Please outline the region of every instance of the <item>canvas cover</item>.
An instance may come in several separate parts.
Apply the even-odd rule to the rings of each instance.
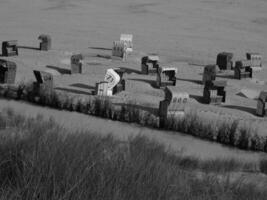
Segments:
[[[74,63],[80,63],[81,61],[82,59],[83,61],[83,55],[81,54],[75,54],[71,56],[71,62]]]
[[[9,46],[16,46],[17,44],[17,40],[12,40],[10,41],[6,41],[6,45]]]
[[[38,39],[44,41],[44,42],[48,42],[52,40],[51,39],[50,35],[42,34],[40,35],[39,35]]]
[[[219,80],[217,81],[213,81],[212,84],[213,86],[218,87],[226,87],[227,85],[227,81],[223,80]]]
[[[247,98],[257,100],[260,96],[261,92],[260,94],[260,91],[252,89],[247,88],[243,88],[242,90],[241,88],[239,95]]]
[[[113,88],[118,84],[120,80],[120,76],[113,70],[115,69],[108,69],[106,72],[105,76],[104,81],[108,82],[108,89],[112,89]]]
[[[148,58],[148,63],[150,61],[154,62],[159,61],[159,56],[155,55],[151,55],[147,56]]]
[[[178,69],[176,67],[172,67],[164,66],[163,67],[159,67],[159,73],[161,73],[169,71],[174,71],[176,75],[178,73]]]

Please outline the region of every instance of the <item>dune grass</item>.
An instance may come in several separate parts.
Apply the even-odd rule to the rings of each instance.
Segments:
[[[233,182],[228,181],[229,172],[245,170],[249,167],[252,171],[255,166],[233,160],[218,160],[202,161],[197,159],[175,154],[167,150],[161,145],[144,137],[131,138],[127,141],[118,141],[110,136],[102,138],[89,132],[71,133],[59,126],[51,119],[46,121],[40,116],[29,118],[16,114],[10,109],[0,112],[0,199],[109,199],[182,199],[265,199],[267,191],[259,191],[253,186],[244,184],[241,179]],[[206,175],[200,178],[194,174],[199,171],[204,171]],[[216,177],[221,173],[225,177],[222,181]],[[208,174],[213,171],[213,175]]]
[[[141,125],[156,128],[161,128],[165,130],[169,130],[176,131],[192,135],[197,137],[246,150],[259,151],[267,152],[267,137],[257,135],[257,130],[242,124],[237,120],[230,120],[221,122],[215,121],[206,121],[199,116],[196,112],[191,111],[186,113],[185,117],[181,118],[170,117],[165,120],[164,126],[160,126],[160,120],[158,115],[145,111],[133,106],[126,101],[125,104],[118,107],[114,106],[110,97],[96,96],[91,96],[87,98],[83,98],[78,96],[71,96],[65,93],[54,91],[49,93],[44,90],[39,91],[35,91],[32,83],[24,84],[26,83],[20,83],[17,87],[17,92],[16,99],[23,99],[37,104],[54,108],[80,112],[86,114],[119,121],[141,124]],[[14,88],[7,87],[3,89],[0,87],[0,96],[9,98],[14,97]]]

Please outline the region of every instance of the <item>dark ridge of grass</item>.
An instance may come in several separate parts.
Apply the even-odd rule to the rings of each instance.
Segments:
[[[227,180],[227,172],[243,169],[243,163],[232,160],[225,160],[201,161],[195,158],[190,158],[177,155],[165,150],[163,146],[144,137],[136,137],[124,142],[118,141],[110,136],[102,138],[96,135],[87,132],[79,133],[69,133],[52,120],[44,121],[40,115],[35,118],[26,118],[13,112],[10,108],[0,113],[0,120],[3,125],[0,131],[0,199],[101,199],[173,199],[265,199],[267,191],[259,191],[253,186],[244,184],[241,179],[232,183]],[[206,172],[225,173],[226,181],[218,181],[216,175],[206,175],[202,178],[197,178],[194,174],[194,170],[202,170]]]
[[[132,106],[132,103],[126,104],[119,107],[114,106],[110,97],[96,96],[92,96],[89,98],[85,99],[75,96],[69,96],[65,93],[59,93],[55,91],[49,92],[41,90],[42,91],[34,91],[34,86],[30,83],[20,83],[17,87],[17,92],[16,99],[22,99],[39,105],[48,106],[53,108],[79,112],[99,117],[125,122],[136,123],[141,125],[155,128],[159,128],[160,124],[159,116]],[[176,131],[192,135],[201,138],[245,150],[260,151],[267,152],[267,138],[263,136],[259,136],[256,130],[249,127],[244,127],[238,120],[234,120],[217,123],[216,121],[207,122],[203,120],[195,112],[186,113],[185,117],[181,118],[170,117],[165,120],[164,125],[161,129]],[[0,96],[9,98],[14,97],[14,85],[11,90],[9,85],[5,87],[0,87]]]

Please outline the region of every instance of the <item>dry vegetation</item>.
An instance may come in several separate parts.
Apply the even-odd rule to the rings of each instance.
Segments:
[[[158,116],[131,106],[126,106],[129,104],[122,105],[118,107],[115,107],[109,97],[102,97],[98,96],[85,100],[78,97],[70,97],[61,93],[55,92],[50,94],[44,93],[36,98],[32,89],[31,84],[23,84],[23,83],[18,86],[16,91],[13,86],[13,92],[15,91],[17,99],[23,99],[40,105],[52,107],[58,109],[62,109],[71,111],[75,111],[91,115],[120,121],[140,124],[146,126],[157,128],[159,127],[159,121]],[[168,118],[163,128],[164,129],[176,131],[192,135],[201,138],[246,150],[261,151],[267,152],[267,137],[265,136],[258,135],[256,129],[252,129],[246,126],[240,125],[238,120],[218,121],[209,121],[201,119],[195,112],[188,112],[184,118]],[[2,88],[1,93],[3,97],[10,97],[10,91],[9,86],[5,88]]]
[[[260,199],[264,199],[267,191],[260,191],[253,186],[245,184],[241,178],[229,182],[230,172],[249,170],[255,170],[254,165],[230,160],[218,160],[202,161],[194,158],[178,156],[164,150],[164,147],[143,137],[130,138],[127,142],[121,142],[109,137],[102,138],[88,132],[74,133],[69,133],[51,120],[45,122],[41,116],[34,118],[28,118],[14,113],[10,108],[0,113],[0,157],[1,161],[0,170],[0,199],[7,199],[178,199]],[[196,176],[200,171],[205,172],[202,177]],[[266,165],[261,165],[261,169],[266,172]],[[219,176],[224,177],[219,180]]]

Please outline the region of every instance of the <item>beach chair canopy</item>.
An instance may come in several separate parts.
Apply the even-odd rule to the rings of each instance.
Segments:
[[[159,73],[169,72],[172,71],[176,74],[178,73],[178,69],[176,67],[172,67],[164,66],[163,67],[159,67]]]
[[[38,39],[44,41],[44,42],[48,42],[51,41],[51,36],[50,35],[42,34],[40,35],[39,35]]]
[[[119,82],[120,81],[120,77],[118,73],[116,73],[114,69],[107,69],[105,76],[104,81],[107,81],[108,83],[108,89],[111,89],[116,86]]]

